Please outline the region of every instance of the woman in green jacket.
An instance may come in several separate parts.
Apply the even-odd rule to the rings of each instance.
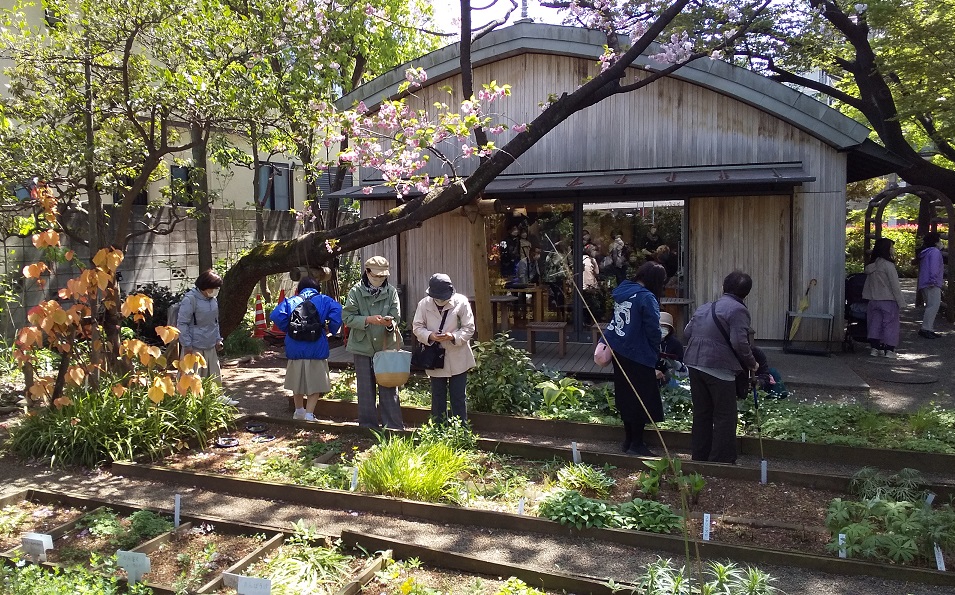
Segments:
[[[360,426],[374,428],[403,429],[403,424],[397,388],[379,386],[376,381],[373,366],[373,357],[376,352],[384,350],[386,335],[390,341],[396,328],[396,322],[400,317],[400,308],[397,290],[387,281],[390,274],[388,260],[381,256],[373,256],[365,262],[361,281],[349,291],[342,313],[343,322],[350,330],[346,350],[354,355],[359,413],[358,420]]]

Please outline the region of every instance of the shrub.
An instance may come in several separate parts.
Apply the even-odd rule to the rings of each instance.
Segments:
[[[512,340],[506,334],[500,334],[491,341],[477,343],[474,347],[476,365],[469,373],[469,399],[474,410],[483,412],[499,414],[529,414],[541,397],[535,386],[544,379],[535,369],[527,352],[511,346]]]
[[[245,355],[259,355],[264,351],[265,345],[263,340],[252,336],[254,329],[254,318],[247,312],[240,323],[233,332],[224,338],[224,353],[226,356],[237,357]]]
[[[539,516],[556,521],[563,525],[572,525],[579,529],[594,527],[599,528],[620,526],[619,518],[614,505],[585,497],[576,490],[559,490],[547,496],[540,504],[538,510]]]
[[[472,451],[476,449],[478,436],[473,433],[469,422],[461,420],[459,417],[453,416],[443,423],[436,423],[431,419],[418,429],[416,434],[418,443],[424,445],[442,443],[456,451]]]
[[[3,586],[5,595],[31,595],[61,593],[95,593],[99,595],[111,595],[125,593],[132,595],[142,595],[154,593],[142,583],[126,586],[125,581],[120,586],[120,579],[116,576],[103,575],[82,567],[63,568],[55,567],[49,569],[39,565],[29,564],[25,566],[0,565],[0,582]]]
[[[599,498],[606,498],[616,482],[602,470],[586,464],[578,463],[572,463],[558,470],[557,475],[557,481],[559,486],[565,489],[578,491],[585,495],[591,494]]]
[[[916,245],[916,225],[904,225],[895,227],[884,227],[882,233],[883,237],[893,240],[897,256],[896,263],[900,277],[916,277],[918,273],[917,267],[911,262],[915,255]],[[862,272],[866,263],[864,251],[864,225],[847,225],[846,230],[846,274]]]
[[[429,502],[452,501],[456,498],[456,477],[469,467],[469,458],[467,453],[460,452],[443,443],[415,444],[412,437],[386,436],[380,438],[380,443],[366,453],[366,457],[358,462],[359,478],[362,487],[372,493]]]
[[[191,439],[204,443],[213,432],[231,425],[235,409],[219,401],[221,387],[209,380],[204,380],[202,397],[192,395],[167,397],[157,405],[148,398],[144,387],[129,389],[117,397],[111,388],[111,382],[103,381],[99,390],[76,388],[70,392],[69,402],[61,407],[45,409],[28,416],[12,430],[9,445],[12,451],[25,457],[49,459],[51,464],[77,464],[91,467],[117,460],[156,459],[182,447]]]

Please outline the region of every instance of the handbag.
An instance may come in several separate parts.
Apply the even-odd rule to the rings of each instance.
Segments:
[[[373,367],[377,384],[384,387],[398,387],[404,385],[410,377],[411,353],[400,348],[401,343],[398,338],[397,329],[394,333],[394,348],[389,350],[388,339],[393,333],[385,334],[384,350],[375,353],[373,359]]]
[[[440,343],[435,342],[430,345],[418,342],[414,346],[411,358],[411,364],[418,368],[426,370],[443,369],[445,361],[445,349]],[[443,314],[441,322],[437,332],[441,333],[445,324],[449,310],[445,310]]]
[[[611,348],[601,340],[596,345],[593,358],[596,365],[603,367],[609,366],[613,358],[613,353]]]

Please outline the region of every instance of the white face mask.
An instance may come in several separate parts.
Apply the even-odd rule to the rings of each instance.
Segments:
[[[441,300],[434,298],[433,298],[435,303],[438,307],[442,307],[442,308],[448,304],[450,300],[449,299]]]
[[[369,273],[367,275],[369,282],[372,286],[377,288],[382,286],[386,280],[388,276],[376,276]]]
[[[215,288],[211,290],[209,294],[208,294],[210,298],[216,298],[219,293],[219,288]]]

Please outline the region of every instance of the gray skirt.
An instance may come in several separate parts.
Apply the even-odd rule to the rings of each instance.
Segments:
[[[329,377],[329,368],[327,360],[305,359],[288,360],[284,387],[297,395],[309,395],[317,393],[328,393],[331,389]]]

